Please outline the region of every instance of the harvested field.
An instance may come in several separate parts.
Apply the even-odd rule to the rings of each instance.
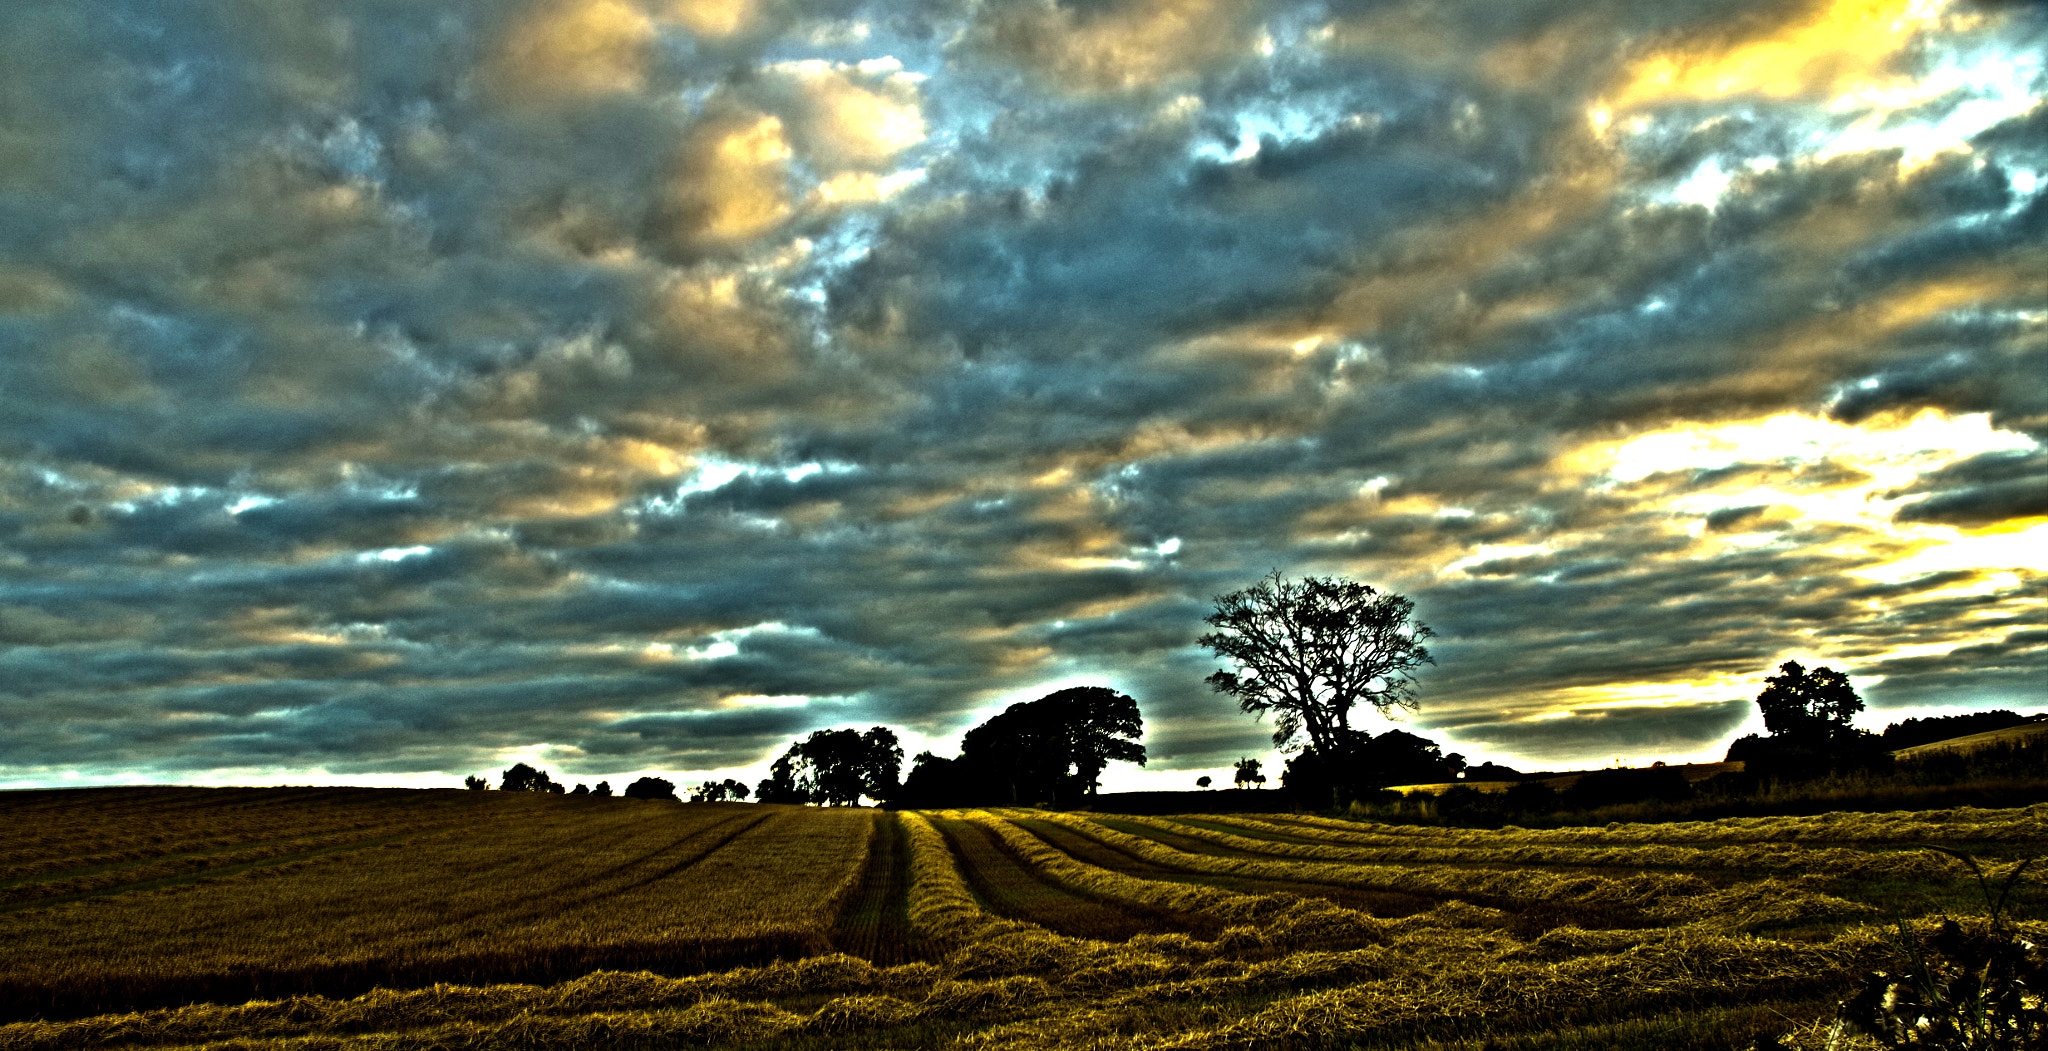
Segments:
[[[94,830],[92,806],[26,805],[26,824],[52,828],[34,842],[36,873],[14,877],[0,929],[8,963],[0,973],[0,1000],[14,1014],[72,1014],[120,1007],[463,980],[559,980],[602,968],[645,967],[684,971],[819,952],[840,901],[862,875],[871,811],[818,821],[791,808],[576,799],[513,793],[286,793],[255,813],[240,794],[228,795],[220,831],[191,799],[207,790],[141,790],[112,796],[114,819]],[[62,849],[77,850],[75,868],[62,865]],[[109,868],[109,854],[143,855]],[[227,849],[194,850],[238,837]],[[77,823],[58,834],[57,816]],[[305,849],[255,849],[248,842]]]
[[[2047,841],[2032,811],[1933,812],[1860,822],[1831,816],[1705,829],[1625,826],[1551,833],[1408,830],[1272,815],[1127,820],[1023,810],[906,813],[731,805],[607,804],[484,793],[394,793],[225,808],[222,829],[206,830],[205,809],[113,796],[121,834],[89,835],[90,806],[56,822],[13,863],[38,866],[14,887],[80,878],[80,871],[261,850],[265,844],[358,835],[379,843],[279,877],[120,882],[116,893],[0,915],[5,981],[48,993],[55,984],[34,956],[99,961],[102,994],[122,978],[162,996],[181,973],[105,939],[108,919],[135,945],[170,945],[213,962],[211,993],[141,1013],[97,1012],[89,1003],[0,1026],[0,1051],[136,1049],[633,1051],[676,1046],[768,1051],[950,1047],[985,1049],[1256,1049],[1745,1048],[1768,1036],[1800,1051],[1868,1047],[1831,1036],[1829,1014],[1863,971],[1895,959],[1894,911],[1916,938],[1930,936],[1943,917],[1983,911],[1954,862],[1897,844],[1905,829],[2036,854]],[[309,984],[253,1002],[222,1002],[221,959],[279,963],[287,935],[337,959],[341,931],[360,932],[359,952],[387,968],[367,990],[362,973],[300,974]],[[514,985],[488,974],[454,983],[402,967],[455,962],[477,937],[563,968]],[[1665,857],[1720,865],[1696,871],[1585,864],[1591,852],[1674,850]],[[2030,870],[2016,896],[2028,936],[2048,940],[2043,887]],[[627,948],[652,962],[609,967],[601,954]],[[1737,865],[1742,850],[1809,864]],[[414,881],[410,904],[392,888],[400,876]]]
[[[978,823],[959,819],[941,819],[935,823],[959,863],[974,897],[983,907],[1001,916],[1027,921],[1068,936],[1122,941],[1136,935],[1163,929],[1184,932],[1209,925],[1185,917],[1108,902],[1061,885],[1022,860],[997,837]]]
[[[1073,828],[1051,821],[1018,817],[1014,822],[1056,849],[1079,860],[1142,878],[1214,887],[1245,894],[1293,893],[1306,897],[1318,897],[1377,916],[1398,917],[1425,911],[1439,904],[1443,898],[1371,890],[1344,885],[1197,873],[1159,864],[1131,852],[1089,838]]]
[[[1152,822],[1135,818],[1097,817],[1093,821],[1105,828],[1152,841],[1182,852],[1228,858],[1256,858],[1264,856],[1261,851],[1212,841],[1199,835],[1199,829],[1171,822]]]
[[[909,914],[910,868],[910,843],[898,815],[886,812],[875,815],[875,832],[860,882],[837,918],[829,936],[835,950],[879,964],[892,965],[930,957],[936,953],[934,945],[913,930]]]

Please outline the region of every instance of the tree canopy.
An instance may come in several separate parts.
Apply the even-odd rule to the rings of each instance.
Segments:
[[[1101,774],[1109,762],[1146,763],[1142,715],[1134,698],[1103,686],[1066,688],[1032,701],[1015,703],[965,734],[959,758],[947,758],[928,752],[920,753],[893,804],[913,807],[1070,802],[1099,792]]]
[[[988,781],[984,793],[1011,804],[1050,802],[1098,794],[1101,772],[1110,761],[1146,762],[1141,713],[1134,698],[1103,686],[1066,688],[1033,701],[1013,704],[963,737],[961,761]]]
[[[632,783],[624,790],[623,794],[625,798],[655,800],[662,799],[677,800],[673,783],[665,779],[651,776],[643,776]]]
[[[1766,688],[1755,698],[1769,736],[1747,735],[1731,742],[1726,759],[1745,763],[1745,772],[1752,777],[1783,780],[1804,780],[1842,770],[1871,770],[1888,768],[1892,761],[1886,740],[1852,726],[1851,718],[1865,707],[1845,675],[1827,667],[1805,668],[1794,660],[1780,665],[1780,674],[1766,678]]]
[[[1788,661],[1780,666],[1780,674],[1766,678],[1767,686],[1756,699],[1768,732],[1777,737],[1804,744],[1822,744],[1854,735],[1851,718],[1865,707],[1845,674],[1821,666],[1808,670],[1795,661]]]
[[[523,791],[559,794],[564,792],[564,787],[553,781],[545,771],[538,770],[524,763],[518,763],[503,772],[500,789],[504,791]]]
[[[1435,663],[1423,643],[1435,633],[1413,616],[1413,601],[1351,580],[1310,577],[1290,582],[1276,571],[1248,588],[1220,596],[1206,622],[1219,630],[1200,637],[1199,644],[1237,665],[1237,671],[1219,670],[1205,680],[1215,691],[1236,697],[1242,710],[1257,716],[1275,712],[1274,743],[1284,750],[1294,750],[1304,735],[1310,749],[1330,757],[1346,752],[1353,734],[1352,713],[1362,703],[1385,715],[1395,708],[1415,709],[1413,672],[1422,665]]]
[[[895,735],[888,727],[876,726],[863,733],[851,729],[815,731],[805,740],[792,743],[788,750],[770,766],[770,777],[758,783],[756,801],[768,803],[824,803],[828,805],[856,805],[863,796],[884,800],[894,794],[899,784],[902,751]]]
[[[727,778],[719,782],[705,781],[692,791],[689,802],[705,802],[742,801],[748,797],[749,789],[745,784],[735,779]]]

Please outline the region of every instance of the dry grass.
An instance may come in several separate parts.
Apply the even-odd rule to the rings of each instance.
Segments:
[[[1361,944],[1384,940],[1383,925],[1370,916],[1320,899],[1306,899],[1293,894],[1243,894],[1206,886],[1141,879],[1081,861],[1062,852],[1012,822],[990,815],[977,819],[1009,843],[1016,852],[1039,870],[1064,884],[1090,894],[1173,915],[1199,917],[1211,921],[1205,927],[1259,925],[1261,936],[1274,946]]]
[[[1563,845],[1530,840],[1521,834],[1492,835],[1457,829],[1442,837],[1393,836],[1310,827],[1291,828],[1268,821],[1235,816],[1148,823],[1168,827],[1177,833],[1246,852],[1372,864],[1505,865],[1607,869],[1655,869],[1804,872],[1816,869],[1864,878],[1883,876],[1912,879],[1947,879],[1962,873],[1958,862],[1938,854],[1918,850],[1874,852],[1846,847],[1804,847],[1788,840],[1713,846],[1649,843],[1626,845],[1593,845],[1583,840]]]
[[[1086,817],[1069,814],[1054,817],[1087,835],[1156,863],[1191,871],[1234,873],[1281,879],[1340,881],[1357,886],[1436,895],[1480,896],[1516,900],[1581,901],[1644,905],[1670,897],[1705,893],[1713,888],[1699,877],[1676,873],[1645,873],[1620,878],[1519,868],[1455,868],[1345,863],[1338,860],[1292,860],[1221,857],[1183,852],[1146,838],[1116,831]],[[1316,857],[1316,847],[1302,847],[1303,853]],[[1172,824],[1159,819],[1141,819],[1148,824]]]

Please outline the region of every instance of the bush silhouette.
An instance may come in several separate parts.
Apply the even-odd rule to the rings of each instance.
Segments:
[[[626,788],[623,794],[626,798],[641,799],[661,799],[676,800],[674,785],[669,780],[653,777],[641,777]]]

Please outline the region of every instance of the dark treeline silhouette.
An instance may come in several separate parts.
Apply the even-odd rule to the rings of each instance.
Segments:
[[[763,803],[818,803],[828,805],[857,805],[863,796],[882,801],[897,791],[902,752],[893,730],[877,725],[864,733],[849,729],[816,731],[803,741],[794,742],[770,767],[770,776],[757,784],[755,799]]]
[[[2023,716],[2009,710],[1996,710],[1919,718],[1909,718],[1888,726],[1881,735],[1884,748],[1897,750],[1965,736],[1996,731],[2030,723],[2048,721],[2048,714]]]
[[[547,771],[534,768],[524,763],[519,763],[501,773],[500,791],[520,791],[583,797],[607,798],[614,794],[607,781],[599,781],[594,788],[582,783],[576,784],[573,789],[565,789],[563,785],[554,781]],[[490,789],[489,782],[484,778],[472,775],[464,778],[464,788],[473,791],[486,791]]]
[[[1112,760],[1145,764],[1141,715],[1133,698],[1102,686],[1067,688],[1033,701],[1016,703],[964,735],[960,756],[948,759],[929,752],[920,753],[890,805],[905,808],[933,808],[980,805],[1075,805],[1098,793],[1101,773]]]
[[[697,788],[692,791],[689,802],[697,802],[745,801],[750,791],[744,783],[728,778],[720,782],[705,781]]]
[[[1880,771],[1891,766],[1890,750],[1881,736],[1852,726],[1851,719],[1865,707],[1845,674],[1826,667],[1806,668],[1794,660],[1781,664],[1778,675],[1766,677],[1766,687],[1756,698],[1768,734],[1749,734],[1732,742],[1725,760],[1743,762],[1750,779],[1786,781],[1807,780],[1839,773]]]
[[[1289,759],[1282,773],[1282,783],[1300,805],[1320,808],[1333,799],[1349,801],[1395,785],[1429,784],[1456,780],[1466,763],[1458,752],[1445,756],[1436,742],[1396,728],[1376,736],[1356,730],[1322,750],[1305,749]]]
[[[553,781],[545,771],[538,770],[524,763],[518,763],[503,773],[500,787],[501,791],[516,791],[543,792],[553,794],[565,794],[565,788],[560,784]]]

